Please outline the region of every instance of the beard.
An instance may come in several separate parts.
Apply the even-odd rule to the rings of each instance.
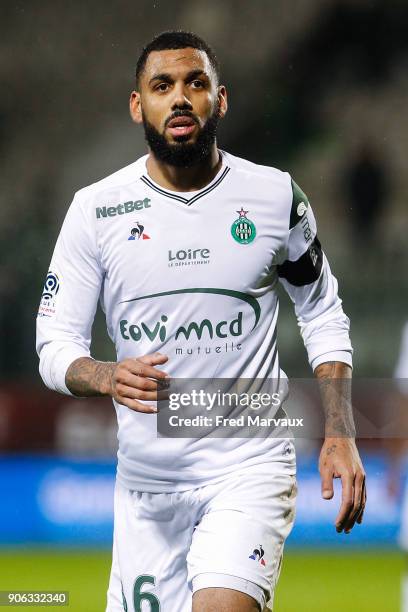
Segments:
[[[161,134],[143,115],[143,122],[145,134],[145,138],[154,156],[160,161],[169,165],[177,167],[191,167],[197,165],[201,162],[210,157],[212,147],[215,142],[217,129],[219,118],[219,106],[218,103],[215,109],[199,132],[195,142],[188,143],[189,136],[180,136],[175,143],[169,143],[163,134]],[[186,115],[192,118],[197,122],[196,117],[188,110],[184,111],[180,109],[172,114],[169,120],[177,116]]]

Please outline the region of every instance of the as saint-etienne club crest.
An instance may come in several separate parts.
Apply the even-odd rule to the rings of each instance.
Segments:
[[[256,229],[254,224],[251,220],[247,218],[248,210],[244,210],[242,206],[240,211],[235,211],[240,215],[233,223],[231,227],[231,233],[233,237],[238,243],[243,244],[247,244],[251,243],[254,239],[256,235]]]

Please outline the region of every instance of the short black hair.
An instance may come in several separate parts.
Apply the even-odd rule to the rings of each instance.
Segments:
[[[136,85],[139,86],[140,82],[140,77],[145,67],[148,56],[153,51],[158,51],[172,49],[181,49],[189,47],[197,49],[206,53],[219,81],[220,73],[220,69],[218,60],[214,52],[208,44],[200,37],[192,32],[180,30],[164,31],[156,36],[144,47],[140,56],[137,62],[135,75],[136,79]]]

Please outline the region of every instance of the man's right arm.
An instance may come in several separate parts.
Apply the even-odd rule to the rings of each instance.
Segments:
[[[91,331],[103,280],[103,273],[100,261],[91,212],[77,194],[68,211],[57,240],[42,295],[37,321],[37,334],[36,345],[40,360],[39,369],[44,382],[50,389],[67,394],[73,394],[66,385],[65,376],[69,366],[78,358],[90,358]]]
[[[159,388],[165,388],[168,378],[166,372],[159,370],[153,366],[164,364],[168,359],[165,355],[157,353],[136,358],[130,358],[117,363],[96,361],[89,357],[83,357],[76,360],[69,366],[65,378],[66,386],[73,395],[84,397],[109,395],[119,403],[139,412],[151,413],[156,411],[155,407],[142,403],[146,401],[157,401]]]
[[[110,395],[118,402],[134,410],[145,412],[156,410],[142,401],[157,401],[157,381],[167,378],[166,373],[153,367],[167,362],[167,357],[158,353],[123,360],[119,363],[95,361],[90,354],[91,330],[102,285],[103,275],[91,213],[77,195],[68,211],[55,247],[41,301],[37,323],[37,349],[40,359],[40,373],[44,382],[50,389],[67,394],[82,397],[104,395]]]

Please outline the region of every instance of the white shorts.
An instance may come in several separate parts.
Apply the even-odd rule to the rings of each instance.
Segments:
[[[398,537],[398,542],[401,548],[404,552],[408,552],[408,482],[406,482],[405,485],[403,496],[401,512],[401,518],[400,531]]]
[[[113,556],[108,595],[107,612],[192,612],[192,593],[203,588],[220,587],[241,591],[253,597],[259,604],[261,611],[266,607],[271,610],[274,590],[279,574],[284,543],[293,525],[295,511],[296,483],[295,475],[273,474],[274,465],[269,463],[238,470],[222,481],[186,491],[171,493],[155,493],[131,491],[116,483],[114,504],[115,510]]]

